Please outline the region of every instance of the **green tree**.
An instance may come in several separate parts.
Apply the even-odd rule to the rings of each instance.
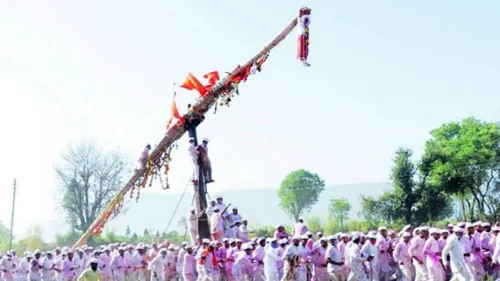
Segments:
[[[62,155],[62,164],[54,167],[63,196],[60,200],[60,206],[65,212],[67,218],[73,229],[81,231],[86,231],[90,225],[106,206],[121,188],[128,164],[122,154],[115,152],[106,152],[94,142],[80,142],[69,147]]]
[[[308,227],[311,232],[316,233],[322,231],[324,231],[323,226],[323,220],[318,216],[314,216],[314,215],[306,218],[306,222]]]
[[[329,210],[328,219],[335,223],[341,231],[346,231],[345,224],[348,219],[350,209],[351,211],[351,206],[347,199],[343,198],[341,199],[331,199],[328,210]]]
[[[392,184],[394,188],[394,196],[393,200],[394,206],[392,206],[396,219],[404,219],[406,224],[411,224],[413,220],[413,213],[415,210],[415,205],[418,200],[418,197],[415,191],[415,183],[414,179],[416,171],[415,165],[413,164],[411,159],[412,155],[412,151],[405,148],[399,148],[394,159],[394,166],[391,174]]]
[[[375,198],[371,196],[367,196],[363,195],[360,196],[361,206],[361,210],[360,214],[366,221],[369,227],[372,228],[378,225],[382,224],[386,224],[391,225],[397,216],[393,208],[394,204],[394,197],[393,192],[386,191],[379,198]]]
[[[127,225],[126,228],[125,235],[126,237],[130,237],[131,235],[131,229],[129,225]]]
[[[277,194],[280,199],[280,206],[286,213],[297,221],[304,212],[309,211],[314,204],[317,203],[319,196],[324,190],[325,185],[323,180],[318,175],[303,169],[288,174],[282,182]]]
[[[491,123],[472,118],[467,118],[460,122],[453,122],[444,124],[431,132],[431,139],[426,142],[422,163],[419,168],[426,177],[425,181],[427,186],[430,186],[446,194],[453,195],[459,199],[462,213],[465,219],[469,220],[484,219],[495,220],[499,219],[500,203],[500,188],[499,184],[500,160],[500,127],[498,123]]]

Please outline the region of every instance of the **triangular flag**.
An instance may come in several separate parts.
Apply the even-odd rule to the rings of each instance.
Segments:
[[[207,90],[192,73],[188,73],[188,75],[185,80],[184,83],[179,87],[182,87],[188,90],[195,90],[199,92],[199,93],[202,97],[206,95],[207,91]]]

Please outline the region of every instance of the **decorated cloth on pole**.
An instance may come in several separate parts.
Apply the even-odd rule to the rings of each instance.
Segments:
[[[188,74],[185,80],[185,81],[179,86],[188,90],[195,90],[199,93],[201,97],[203,97],[208,93],[219,80],[219,74],[217,71],[213,71],[203,75],[204,78],[208,80],[208,85],[203,85],[192,73],[188,73]]]
[[[299,15],[297,20],[298,26],[297,52],[297,58],[301,61],[304,66],[310,66],[307,60],[309,52],[309,26],[311,21],[310,18],[311,13],[311,9],[304,7],[299,11]]]

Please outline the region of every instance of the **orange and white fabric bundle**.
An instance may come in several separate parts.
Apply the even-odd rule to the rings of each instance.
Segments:
[[[309,26],[311,21],[310,18],[311,13],[311,9],[304,7],[299,11],[299,15],[297,20],[298,28],[297,54],[297,60],[298,58],[305,67],[311,66],[310,65],[307,60],[309,52]]]

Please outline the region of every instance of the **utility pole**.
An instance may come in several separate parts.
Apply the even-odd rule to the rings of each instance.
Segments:
[[[199,158],[198,160],[199,170],[197,186],[195,183],[195,194],[198,195],[196,199],[197,200],[198,212],[206,210],[207,206],[206,191],[206,185],[202,166]],[[206,118],[202,115],[192,114],[189,119],[185,120],[185,127],[188,132],[190,138],[193,138],[195,146],[199,145],[198,144],[197,132],[196,127]],[[210,229],[208,221],[208,217],[205,211],[198,217],[198,232],[201,246],[201,240],[205,238],[210,239]]]
[[[15,206],[16,198],[16,190],[17,184],[16,179],[14,179],[13,186],[13,199],[12,206],[11,219],[10,230],[9,249],[12,250],[13,235],[14,217]]]

